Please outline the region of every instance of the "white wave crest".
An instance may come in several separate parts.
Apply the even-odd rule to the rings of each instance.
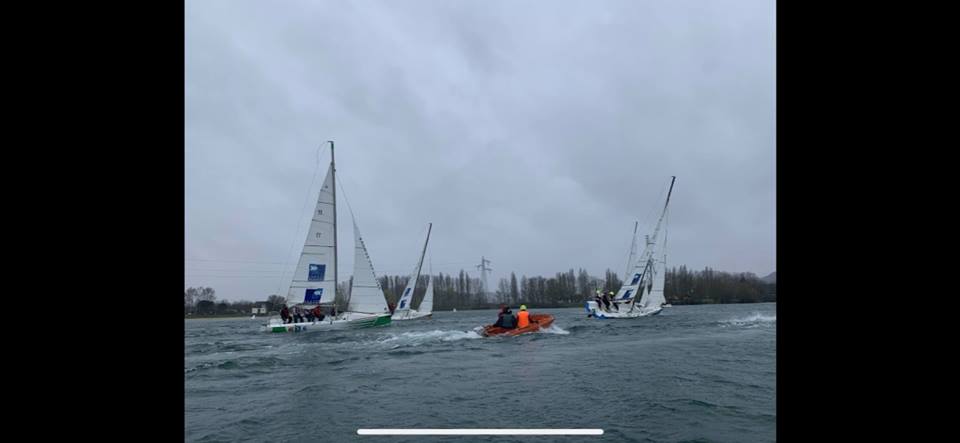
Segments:
[[[474,339],[483,338],[475,331],[452,331],[435,330],[431,331],[405,332],[398,334],[392,334],[377,341],[381,344],[388,344],[396,347],[405,345],[416,346],[426,343],[433,342],[449,342],[467,339]]]
[[[755,327],[776,322],[776,315],[763,315],[758,312],[754,312],[753,314],[748,316],[720,321],[721,324],[735,326],[742,326]]]
[[[540,329],[539,332],[544,333],[563,335],[569,335],[570,332],[561,328],[555,324],[551,324],[549,327]]]

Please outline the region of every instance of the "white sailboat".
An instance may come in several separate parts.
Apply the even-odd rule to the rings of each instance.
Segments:
[[[331,140],[331,163],[319,195],[310,226],[298,263],[287,292],[287,300],[296,307],[310,309],[318,305],[332,305],[335,300],[338,271],[336,220],[336,186],[334,152],[334,145]],[[285,323],[279,318],[273,318],[260,329],[269,332],[302,332],[370,327],[390,324],[391,319],[383,294],[379,287],[365,246],[354,221],[354,226],[356,257],[354,265],[354,287],[346,311],[326,316],[323,320]],[[374,289],[370,282],[376,284]]]
[[[397,306],[392,315],[392,321],[401,321],[418,319],[431,317],[433,304],[433,284],[432,277],[428,278],[429,281],[424,298],[421,303],[418,310],[412,308],[413,297],[421,271],[424,258],[427,248],[432,227],[432,223],[429,223],[427,236],[421,256],[404,291],[398,301]]]
[[[662,242],[658,243],[659,234],[668,210],[670,198],[675,180],[675,175],[671,181],[665,204],[652,236],[646,236],[646,246],[639,260],[633,263],[635,246],[631,246],[631,254],[628,260],[628,268],[633,267],[623,284],[612,300],[609,306],[591,300],[586,302],[586,308],[589,317],[601,319],[634,318],[659,314],[666,303],[664,293],[666,266],[666,231],[664,233]]]

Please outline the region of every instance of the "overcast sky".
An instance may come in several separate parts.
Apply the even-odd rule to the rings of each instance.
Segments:
[[[600,277],[607,267],[623,273],[635,219],[651,231],[672,174],[677,176],[669,217],[668,264],[765,275],[775,270],[775,10],[773,1],[649,1],[465,0],[317,1],[188,0],[185,17],[185,286],[214,286],[219,300],[264,300],[269,293],[285,294],[289,279],[281,281],[282,263],[295,267],[319,187],[330,161],[326,140],[335,140],[338,178],[358,222],[378,275],[410,273],[422,247],[428,222],[434,223],[429,252],[435,272],[476,271],[482,254],[492,261],[490,287],[510,273],[547,276],[579,266]],[[354,237],[343,192],[338,193],[340,280],[352,274]]]

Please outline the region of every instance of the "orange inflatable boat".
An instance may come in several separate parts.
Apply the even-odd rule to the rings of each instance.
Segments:
[[[481,335],[486,336],[503,335],[512,336],[536,331],[550,326],[554,320],[554,316],[547,314],[532,314],[529,316],[530,320],[530,324],[523,328],[507,329],[491,325],[486,325]]]

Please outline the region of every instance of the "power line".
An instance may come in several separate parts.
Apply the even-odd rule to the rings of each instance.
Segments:
[[[484,294],[489,291],[487,280],[487,271],[493,271],[485,265],[491,263],[488,259],[487,261],[483,255],[480,264],[475,266],[477,268],[481,271],[481,294]]]
[[[232,262],[256,264],[272,264],[283,265],[283,263],[277,262],[266,262],[246,261],[214,260],[203,260],[209,262],[219,262],[228,263]],[[469,264],[473,261],[456,261],[452,262],[435,263],[440,266],[452,265]],[[401,264],[396,262],[388,263],[388,266],[391,265],[399,266]],[[290,265],[295,265],[292,263],[287,263]]]

